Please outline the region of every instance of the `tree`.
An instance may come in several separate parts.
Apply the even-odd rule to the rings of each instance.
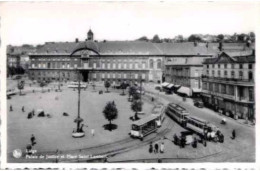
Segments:
[[[133,101],[131,105],[131,109],[135,112],[135,116],[137,116],[137,112],[142,111],[142,102],[138,100],[134,100],[136,101]]]
[[[136,40],[143,41],[149,41],[149,39],[145,36],[143,36],[138,39]]]
[[[124,81],[121,85],[122,91],[122,95],[126,95],[125,94],[124,90],[127,88],[127,85]]]
[[[153,37],[152,42],[155,43],[160,43],[161,41],[158,35],[157,34]]]
[[[224,37],[224,35],[223,34],[219,34],[218,36],[217,34],[218,41],[223,41]]]
[[[201,37],[198,36],[194,34],[193,34],[189,36],[188,39],[189,42],[201,42],[202,41]]]
[[[108,89],[111,85],[109,81],[105,81],[104,85],[107,90],[107,92],[109,92]]]
[[[249,35],[251,41],[254,42],[255,42],[255,33],[254,32],[250,32]]]
[[[20,96],[22,94],[21,90],[24,89],[24,82],[20,81],[20,83],[19,81],[17,87],[20,91]]]
[[[111,122],[116,119],[117,119],[118,115],[118,111],[116,107],[116,104],[113,102],[108,102],[105,107],[103,111],[104,116],[109,122],[109,128],[110,128],[109,130],[111,131]]]

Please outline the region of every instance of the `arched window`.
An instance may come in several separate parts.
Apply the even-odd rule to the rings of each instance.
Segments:
[[[149,63],[150,65],[150,69],[153,69],[154,68],[153,59],[150,59]]]
[[[161,59],[157,59],[157,69],[161,69]]]

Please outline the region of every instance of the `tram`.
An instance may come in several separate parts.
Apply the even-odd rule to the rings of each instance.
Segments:
[[[138,138],[142,141],[144,137],[154,132],[158,129],[157,123],[156,122],[158,118],[158,116],[154,115],[150,115],[146,117],[137,121],[134,121],[131,126],[131,130],[129,134],[130,136],[134,138]]]
[[[203,136],[206,136],[207,133],[209,128],[209,122],[201,119],[194,116],[189,116],[187,119],[187,121],[186,128],[191,130]]]
[[[79,83],[77,82],[71,82],[68,84],[68,88],[78,88]],[[81,81],[80,86],[80,88],[87,88],[87,84],[86,83],[82,83]]]
[[[165,106],[161,104],[160,105],[156,105],[153,109],[152,111],[152,115],[157,116],[157,118],[156,123],[158,127],[161,127],[163,122],[165,118]]]
[[[185,127],[187,122],[187,117],[189,116],[189,112],[184,108],[176,104],[172,103],[170,103],[167,108],[166,110],[166,114],[179,123],[183,126]]]

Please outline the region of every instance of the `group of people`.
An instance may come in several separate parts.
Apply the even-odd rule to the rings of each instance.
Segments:
[[[164,153],[165,145],[164,147],[164,142],[159,143],[155,143],[153,146],[152,141],[149,146],[149,153],[156,153],[154,154],[159,153]]]

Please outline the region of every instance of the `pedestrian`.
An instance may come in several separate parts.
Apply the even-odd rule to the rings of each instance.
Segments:
[[[34,146],[36,144],[35,139],[35,137],[32,133],[31,140],[31,145]]]
[[[10,111],[13,111],[13,108],[11,104],[10,107]]]
[[[35,110],[33,108],[32,112],[32,116],[36,115],[35,114]]]
[[[236,133],[234,129],[232,132],[232,139],[235,139],[236,137]]]
[[[164,153],[164,142],[162,142],[160,146],[160,153]]]
[[[22,110],[22,112],[25,112],[24,107],[23,105]]]
[[[95,130],[93,129],[91,129],[91,133],[93,137],[95,134]]]
[[[154,149],[154,153],[158,153],[159,145],[156,143],[155,142]]]
[[[152,142],[150,142],[149,149],[149,153],[152,153],[153,151],[153,146]]]

